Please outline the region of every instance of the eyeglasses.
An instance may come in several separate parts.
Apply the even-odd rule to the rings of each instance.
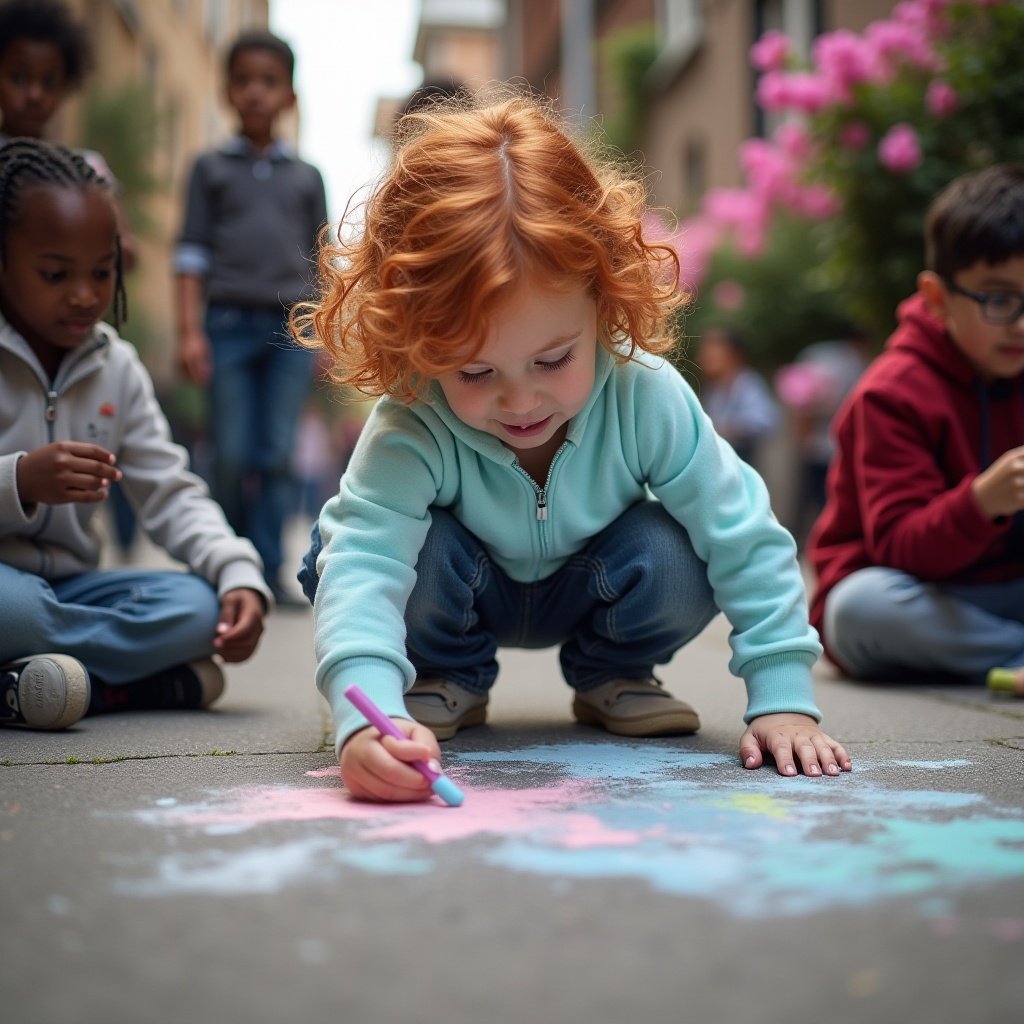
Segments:
[[[982,317],[988,324],[1004,326],[1016,323],[1024,314],[1024,293],[1012,291],[978,292],[961,287],[949,278],[943,278],[950,291],[966,296],[976,302],[980,307]]]

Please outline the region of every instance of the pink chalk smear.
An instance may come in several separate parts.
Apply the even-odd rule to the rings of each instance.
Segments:
[[[390,805],[356,801],[342,788],[253,787],[230,791],[215,802],[170,808],[160,816],[168,823],[200,827],[231,826],[251,827],[282,821],[342,820],[361,823],[359,838],[371,840],[417,839],[429,843],[444,843],[484,835],[518,835],[543,836],[546,843],[572,849],[634,845],[648,836],[645,832],[613,828],[580,808],[594,798],[608,799],[592,781],[570,780],[556,786],[525,789],[467,789],[465,802],[460,808],[448,808],[435,801],[416,804]],[[337,767],[305,773],[318,778],[338,775]]]

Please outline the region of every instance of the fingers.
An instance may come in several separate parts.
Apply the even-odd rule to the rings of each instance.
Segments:
[[[761,748],[752,731],[748,728],[741,739],[740,746],[740,756],[741,762],[745,768],[753,770],[762,766],[764,760]]]
[[[427,800],[432,794],[429,783],[417,770],[405,762],[419,758],[429,759],[429,750],[426,745],[410,741],[397,741],[390,737],[382,738],[375,728],[367,728],[354,735],[343,747],[340,758],[343,782],[356,797],[388,802],[410,802]]]
[[[806,777],[837,776],[852,770],[852,761],[843,746],[823,732],[812,719],[805,716],[781,715],[769,715],[754,720],[741,739],[740,754],[744,767],[752,770],[764,764],[764,755],[768,753],[775,762],[778,773],[785,777],[795,777],[802,773]]]
[[[395,725],[410,738],[401,740],[388,736],[382,737],[375,728],[366,728],[355,734],[343,747],[340,760],[344,783],[354,795],[361,798],[389,802],[410,802],[427,800],[432,794],[429,782],[408,762],[416,760],[439,761],[440,751],[436,739],[430,731],[416,723],[395,718]]]
[[[794,762],[792,745],[788,739],[779,738],[769,742],[769,749],[775,760],[778,773],[784,776],[795,776],[797,772]]]
[[[852,771],[852,759],[842,745],[829,737],[825,737],[828,739],[834,762],[840,770],[840,772],[848,772]],[[839,772],[833,773],[829,774],[839,774]]]
[[[250,657],[255,650],[264,631],[263,601],[255,591],[240,588],[226,593],[222,599],[220,616],[214,640],[214,649],[228,662],[241,662]]]

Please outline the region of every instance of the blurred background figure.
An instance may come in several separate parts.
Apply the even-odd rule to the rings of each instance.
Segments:
[[[802,549],[811,526],[824,506],[827,471],[836,450],[831,426],[837,412],[870,361],[872,354],[869,337],[852,323],[846,326],[840,338],[813,343],[801,350],[794,362],[779,368],[774,379],[776,391],[787,412],[797,451],[798,462],[797,505],[793,531]]]
[[[292,305],[313,295],[312,268],[318,234],[328,220],[325,191],[319,169],[303,160],[279,134],[281,118],[295,106],[293,50],[284,40],[262,29],[239,33],[227,51],[224,67],[228,102],[237,117],[237,134],[196,156],[185,198],[184,218],[175,254],[179,363],[187,379],[207,390],[213,451],[211,490],[237,533],[251,539],[261,557],[266,580],[279,607],[305,608],[304,602],[289,592],[290,566],[285,566],[284,527],[293,497],[292,461],[295,429],[313,383],[313,356],[288,341],[287,315]]]
[[[699,396],[718,433],[730,443],[742,459],[757,468],[762,445],[778,429],[781,412],[763,375],[749,365],[747,346],[738,331],[721,327],[714,327],[707,330],[701,338],[697,353],[697,361],[704,381]]]

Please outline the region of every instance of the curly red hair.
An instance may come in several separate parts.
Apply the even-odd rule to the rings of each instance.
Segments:
[[[641,225],[646,200],[645,187],[614,164],[591,155],[571,137],[551,109],[532,97],[514,96],[497,102],[454,100],[402,118],[392,168],[366,204],[364,226],[356,239],[323,244],[319,257],[320,291],[318,301],[298,307],[292,317],[293,334],[303,345],[326,348],[332,360],[331,378],[367,393],[410,399],[425,382],[468,363],[485,343],[490,318],[523,283],[532,283],[553,290],[587,286],[597,303],[601,343],[626,359],[638,349],[661,353],[673,345],[665,320],[682,300],[678,290],[678,257],[668,245],[645,241]]]

